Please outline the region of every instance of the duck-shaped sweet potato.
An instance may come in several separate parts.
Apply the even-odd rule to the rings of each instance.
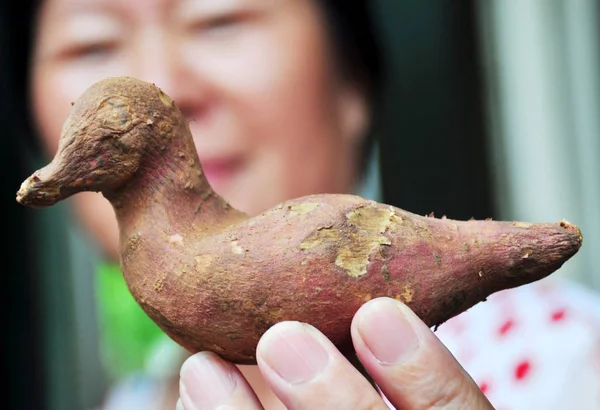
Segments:
[[[252,218],[236,210],[211,189],[203,173],[186,119],[171,99],[155,85],[131,78],[109,78],[92,85],[75,103],[63,129],[58,151],[52,162],[24,181],[16,197],[21,204],[45,208],[80,191],[99,191],[112,203],[120,229],[121,267],[129,289],[144,311],[174,340],[191,351],[211,350],[236,363],[255,363],[255,345],[268,327],[281,320],[297,320],[313,324],[345,352],[350,352],[350,322],[357,309],[372,297],[387,296],[406,302],[429,326],[436,326],[476,304],[495,292],[541,279],[557,269],[580,249],[582,236],[578,228],[566,222],[551,224],[493,221],[460,221],[421,216],[390,206],[350,195],[312,195],[288,201]]]

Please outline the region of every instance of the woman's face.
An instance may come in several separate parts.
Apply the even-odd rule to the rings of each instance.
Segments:
[[[53,155],[57,147],[61,128],[73,101],[92,83],[109,76],[133,76],[156,84],[169,94],[188,117],[200,159],[206,175],[214,189],[238,208],[251,214],[256,214],[286,199],[319,192],[348,192],[353,188],[354,158],[367,121],[365,102],[356,90],[336,75],[333,53],[317,1],[296,0],[46,0],[40,9],[32,73],[34,113],[48,155]],[[116,246],[116,226],[107,229],[107,221],[114,218],[107,202],[99,195],[82,194],[74,197],[76,207],[86,224],[100,236],[112,234]]]

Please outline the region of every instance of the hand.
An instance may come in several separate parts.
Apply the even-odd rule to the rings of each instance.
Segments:
[[[492,409],[491,405],[475,383],[427,326],[405,305],[393,299],[379,298],[368,302],[359,309],[352,321],[351,334],[357,356],[392,405],[398,409],[428,409],[433,408],[456,409]],[[311,326],[295,322],[282,322],[271,327],[262,337],[257,348],[257,362],[266,382],[288,409],[389,409],[382,397],[362,375],[348,361],[324,335]],[[211,353],[203,352],[191,357],[182,365],[178,409],[192,410],[201,409],[263,409],[257,397],[236,367]]]

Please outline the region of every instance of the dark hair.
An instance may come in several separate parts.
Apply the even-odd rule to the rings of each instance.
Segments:
[[[360,169],[363,170],[372,150],[376,120],[379,110],[383,79],[383,65],[381,49],[373,17],[372,2],[368,0],[315,0],[322,8],[326,20],[342,74],[357,85],[365,94],[370,104],[372,124],[360,153]],[[30,152],[39,155],[40,151],[31,109],[29,75],[36,15],[40,0],[23,0],[18,2],[10,2],[9,11],[8,28],[10,48],[6,51],[7,73],[13,78],[12,87],[8,95],[12,108],[11,116],[17,121],[18,137]]]
[[[354,82],[367,97],[371,116],[370,128],[364,140],[359,155],[359,171],[364,172],[373,148],[379,121],[379,114],[381,110],[384,79],[384,63],[382,48],[375,18],[374,2],[370,0],[317,0],[323,10],[337,56],[340,71],[348,80]]]
[[[376,24],[374,18],[373,2],[369,0],[317,0],[323,10],[335,49],[338,53],[339,68],[350,81],[355,81],[367,95],[370,100],[377,100],[381,91],[383,75],[383,65],[380,41],[375,28]]]
[[[7,118],[11,119],[12,123],[9,128],[12,134],[10,138],[17,139],[21,152],[36,155],[40,152],[35,132],[35,128],[31,109],[29,76],[34,32],[35,10],[39,0],[23,0],[18,2],[8,2],[3,10],[9,18],[4,20],[6,41],[2,53],[0,72],[8,79],[2,97],[9,103],[5,106]]]

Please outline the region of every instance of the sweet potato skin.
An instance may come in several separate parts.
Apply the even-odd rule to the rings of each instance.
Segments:
[[[314,195],[288,201],[252,218],[230,207],[226,201],[214,192],[205,179],[186,120],[174,102],[156,86],[133,78],[109,78],[93,85],[76,102],[64,128],[58,152],[51,163],[25,180],[16,197],[20,203],[35,207],[47,207],[81,191],[99,191],[112,203],[120,230],[121,266],[129,289],[144,311],[174,340],[192,352],[210,350],[235,363],[254,364],[257,341],[272,324],[285,320],[297,320],[315,325],[345,353],[351,355],[350,323],[359,306],[372,298],[388,296],[405,302],[430,326],[436,326],[476,304],[494,292],[538,280],[555,271],[578,251],[583,239],[578,228],[566,222],[551,224],[491,221],[459,221],[426,217],[351,195]]]
[[[259,216],[234,225],[206,241],[185,230],[162,234],[151,225],[124,240],[123,267],[131,291],[148,315],[176,341],[191,351],[211,350],[236,363],[255,363],[254,351],[260,337],[273,324],[283,320],[296,320],[313,324],[342,349],[348,346],[350,325],[353,315],[361,305],[372,298],[387,296],[406,302],[429,326],[436,326],[483,300],[495,291],[520,285],[547,276],[562,264],[565,254],[577,249],[581,239],[579,231],[570,224],[529,224],[494,221],[457,221],[419,216],[390,206],[347,195],[317,195],[289,201]]]

